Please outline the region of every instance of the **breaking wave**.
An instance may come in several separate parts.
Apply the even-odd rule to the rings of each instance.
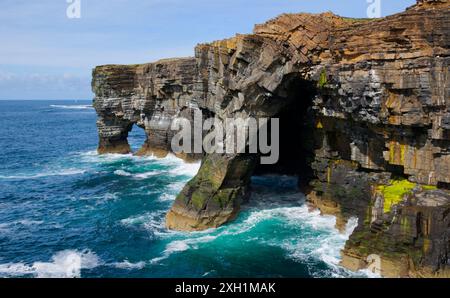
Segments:
[[[120,161],[131,161],[136,164],[144,164],[159,166],[165,168],[158,170],[155,169],[151,171],[140,173],[134,173],[130,170],[126,169],[119,169],[114,171],[114,174],[121,176],[127,176],[142,179],[148,178],[155,175],[164,174],[175,176],[182,176],[191,177],[197,174],[201,164],[200,162],[188,163],[172,154],[170,154],[166,157],[162,158],[158,158],[153,156],[147,156],[143,157],[130,154],[108,154],[100,155],[95,151],[89,151],[87,152],[79,153],[77,157],[81,157],[81,162],[94,163],[114,163]]]
[[[128,177],[133,175],[132,174],[123,170],[118,170],[114,171],[115,176],[116,175]]]
[[[72,109],[79,110],[90,109],[94,109],[92,105],[51,105],[49,106],[53,108],[66,109]]]
[[[22,263],[18,263],[0,264],[0,276],[22,276],[31,275],[40,278],[72,278],[81,277],[81,269],[92,269],[96,267],[100,264],[100,261],[96,254],[88,250],[81,251],[71,250],[64,250],[53,255],[50,262],[35,262],[30,265]]]
[[[86,173],[86,171],[85,170],[73,169],[63,169],[65,170],[44,172],[35,174],[13,175],[0,175],[0,179],[22,180],[27,179],[36,179],[45,177],[58,176],[63,176],[80,175]]]
[[[124,260],[126,261],[118,262],[114,263],[113,266],[119,269],[130,270],[137,270],[142,269],[146,266],[146,262],[142,261],[134,263],[128,261],[128,260]]]
[[[159,262],[168,258],[173,254],[189,250],[190,249],[199,249],[199,244],[211,242],[215,240],[218,236],[207,235],[198,238],[194,238],[182,240],[174,240],[168,244],[160,257],[153,258],[150,262],[150,264],[158,264]]]

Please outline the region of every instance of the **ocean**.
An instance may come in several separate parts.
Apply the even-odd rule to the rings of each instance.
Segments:
[[[341,234],[334,228],[335,218],[331,216],[320,216],[319,211],[309,212],[304,202],[304,195],[298,191],[296,177],[282,176],[262,176],[252,178],[252,197],[235,221],[215,230],[191,233],[174,232],[165,229],[164,218],[176,195],[195,174],[201,164],[188,164],[173,156],[162,159],[129,155],[97,155],[96,115],[90,101],[0,101],[0,277],[146,277],[366,277],[365,273],[352,273],[339,266],[340,252],[356,224],[356,219],[349,220],[346,233]],[[128,138],[135,151],[145,140],[144,132],[136,127]]]

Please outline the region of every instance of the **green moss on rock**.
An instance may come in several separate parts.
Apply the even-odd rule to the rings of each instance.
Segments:
[[[191,198],[191,202],[194,207],[198,210],[202,210],[204,206],[208,199],[208,196],[203,193],[199,191],[195,191],[192,195]]]
[[[325,70],[325,69],[321,72],[318,83],[318,87],[321,89],[325,87],[326,86],[328,82],[327,78],[327,74]]]

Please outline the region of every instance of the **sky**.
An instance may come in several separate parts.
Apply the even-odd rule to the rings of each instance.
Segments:
[[[0,99],[91,99],[91,71],[96,65],[111,64],[130,64],[151,62],[163,58],[193,56],[193,50],[196,44],[230,37],[238,33],[250,33],[255,24],[261,23],[282,13],[308,12],[315,13],[330,11],[342,16],[367,18],[367,11],[371,1],[381,1],[381,16],[397,13],[414,4],[416,0],[223,0],[0,0]],[[79,18],[69,18],[67,12],[73,1],[80,1]],[[78,10],[69,10],[69,16],[77,16]]]

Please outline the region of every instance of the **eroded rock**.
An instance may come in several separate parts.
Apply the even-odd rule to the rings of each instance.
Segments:
[[[170,139],[174,133],[168,127],[175,116],[189,117],[198,109],[220,119],[252,116],[256,118],[275,117],[298,101],[306,101],[304,115],[298,117],[308,121],[308,134],[292,131],[291,138],[312,134],[314,140],[307,140],[313,157],[308,165],[313,175],[312,181],[302,181],[311,206],[338,217],[338,227],[342,229],[349,217],[358,216],[359,224],[343,251],[343,266],[355,270],[373,266],[384,276],[444,276],[448,273],[449,229],[448,189],[450,184],[450,74],[450,13],[448,0],[422,1],[404,12],[385,18],[372,20],[343,18],[332,14],[285,14],[256,27],[254,33],[196,46],[194,58],[164,60],[144,65],[96,67],[93,74],[94,105],[98,113],[99,153],[129,153],[126,136],[134,124],[144,128],[149,137],[138,154],[155,154],[162,157],[170,151]],[[250,177],[255,167],[255,156],[240,154],[206,154],[197,176],[180,193],[167,217],[167,226],[172,229],[191,231],[217,227],[235,218],[249,191]],[[378,191],[379,187],[391,187],[396,178],[417,185],[386,207],[387,198]],[[314,86],[315,90],[302,93],[298,86]],[[375,255],[380,257],[378,266],[371,263]]]

